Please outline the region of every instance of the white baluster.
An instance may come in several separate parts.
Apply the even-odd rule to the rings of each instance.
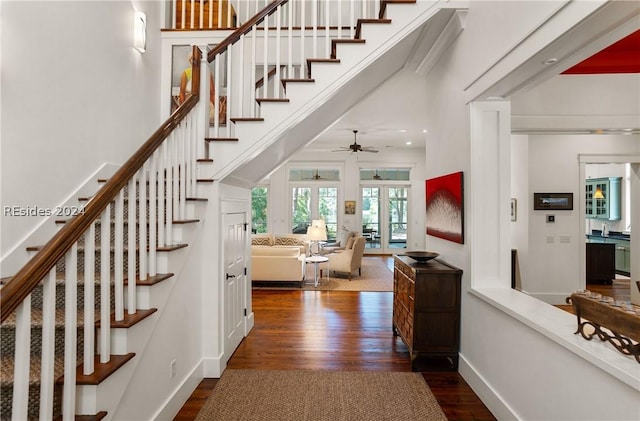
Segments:
[[[199,5],[199,20],[198,27],[199,29],[203,29],[204,27],[204,1],[206,0],[200,0]]]
[[[306,78],[306,63],[305,48],[306,44],[305,35],[306,18],[305,13],[306,15],[305,9],[306,1],[301,1],[301,19],[300,42],[300,46],[301,44],[300,53],[301,73],[300,78]]]
[[[350,17],[349,21],[350,33],[350,38],[353,39],[355,38],[356,21],[355,14],[355,0],[350,0]]]
[[[178,154],[179,176],[180,181],[179,184],[180,189],[179,198],[179,219],[184,220],[186,219],[186,199],[188,179],[187,166],[186,167],[187,159],[187,151],[188,139],[190,127],[188,115],[185,119],[185,123],[181,128],[181,139],[178,148],[179,153]]]
[[[222,0],[217,0],[218,2],[218,24],[217,22],[218,28],[222,27]]]
[[[244,93],[245,71],[245,65],[239,66],[238,85],[238,92]],[[242,34],[238,42],[239,54],[240,57],[244,57],[244,52],[245,36],[246,35]],[[244,116],[244,101],[242,98],[239,102],[239,115]],[[229,106],[227,109],[227,114],[229,114]],[[227,88],[227,93],[231,92]],[[228,100],[229,99],[229,95],[227,94]]]
[[[110,297],[111,293],[110,288],[110,231],[110,213],[111,205],[107,205],[101,216],[101,242],[100,283],[100,363],[107,363],[110,359]]]
[[[338,17],[337,15],[338,23],[337,38],[340,39],[342,38],[342,27],[343,23],[342,18],[342,0],[337,0],[338,2],[337,6],[338,8]]]
[[[147,171],[146,173],[147,163],[144,163],[139,173],[139,208],[138,225],[137,223],[139,234],[139,261],[138,278],[142,280],[147,279],[147,199]],[[129,307],[129,314],[135,313],[136,307],[133,308]]]
[[[166,160],[166,184],[164,196],[166,204],[165,205],[165,229],[166,239],[165,241],[167,245],[173,245],[173,233],[172,229],[173,221],[173,185],[174,181],[173,168],[173,144],[175,140],[175,131],[170,134],[170,135],[166,141],[167,145],[167,149],[165,158]]]
[[[287,14],[288,26],[288,54],[287,58],[288,66],[287,77],[290,78],[293,73],[293,5],[290,1],[287,5],[287,10],[288,16]]]
[[[136,241],[136,225],[137,221],[136,214],[138,196],[136,190],[137,185],[135,174],[129,181],[128,186],[128,193],[129,197],[128,208],[128,233],[127,252],[128,272],[127,276],[128,280],[127,289],[127,305],[128,311],[136,310],[135,289],[137,274],[136,268],[137,264]]]
[[[182,4],[181,23],[181,29],[186,29],[186,0],[182,0]]]
[[[187,124],[183,122],[178,129],[174,132],[175,134],[172,144],[172,163],[173,185],[172,195],[173,211],[173,219],[180,219],[179,211],[180,206],[179,201],[180,187],[182,174],[180,173],[179,156],[180,145],[184,131],[184,125]]]
[[[124,319],[124,280],[123,282],[124,271],[124,190],[121,190],[115,200],[114,243],[114,287],[115,309],[115,320],[120,321]],[[131,203],[132,199],[130,193],[129,198],[129,211],[131,208]],[[131,225],[131,218],[129,218],[129,228]],[[132,231],[129,229],[129,233]]]
[[[214,10],[213,4],[213,0],[210,1],[209,14],[209,28],[212,29],[214,28],[213,15],[213,8]]]
[[[331,49],[330,28],[330,0],[325,0],[325,15],[324,19],[325,31],[325,41],[326,57],[330,57],[331,53]]]
[[[214,90],[216,94],[213,99],[214,103],[213,105],[214,109],[214,131],[216,132],[216,136],[219,137],[220,135],[220,129],[219,112],[220,106],[219,99],[220,79],[220,66],[221,54],[217,54],[214,59]],[[207,79],[206,86],[211,82]]]
[[[63,420],[71,420],[75,419],[75,401],[77,354],[77,257],[78,244],[74,243],[70,250],[65,255],[65,330],[64,353],[64,377],[62,409],[63,415]]]
[[[164,222],[166,217],[165,214],[166,178],[165,180],[166,168],[166,152],[168,139],[163,142],[158,155],[157,167],[158,171],[157,173],[158,177],[157,185],[158,187],[157,198],[158,198],[157,202],[158,206],[157,225],[158,229],[157,238],[158,247],[163,247],[165,244],[165,227]]]
[[[250,90],[249,88],[250,95],[249,102],[249,106],[251,110],[251,114],[250,117],[256,117],[256,91],[255,87],[256,83],[257,57],[257,27],[255,24],[252,28],[251,34],[252,40],[251,55]]]
[[[56,269],[55,267],[50,270],[48,277],[43,280],[43,285],[42,294],[43,298],[42,309],[42,340],[41,369],[40,378],[41,382],[40,391],[40,398],[39,419],[44,421],[53,419],[53,403],[55,379],[54,374],[55,346],[55,323],[56,301]]]
[[[84,344],[83,367],[83,374],[87,375],[92,374],[94,370],[95,352],[95,347],[94,343],[95,339],[95,240],[95,221],[90,226],[85,234],[84,271]]]
[[[312,0],[312,36],[313,58],[318,58],[317,48],[318,26],[318,7],[317,0]]]
[[[149,276],[155,276],[157,272],[156,250],[157,238],[157,224],[159,223],[157,217],[157,173],[158,169],[157,165],[159,153],[157,149],[151,158],[150,163],[149,200]]]
[[[273,94],[275,98],[281,98],[280,89],[281,83],[280,85],[281,75],[280,67],[281,59],[281,12],[281,6],[278,6],[276,13],[276,50],[275,55],[276,59],[275,66],[275,77],[273,81]]]
[[[13,390],[12,413],[12,418],[16,420],[23,420],[28,418],[29,382],[30,350],[31,314],[31,294],[16,308],[15,348],[14,353],[14,375]]]
[[[261,96],[263,98],[268,98],[268,71],[269,73],[268,65],[269,37],[268,39],[269,30],[268,21],[269,17],[265,15],[263,29],[263,90]]]
[[[188,26],[192,29],[194,29],[195,19],[195,0],[191,0],[190,12],[190,26]]]
[[[235,47],[230,45],[226,52],[226,62],[227,66],[226,70],[227,76],[227,110],[225,120],[226,118],[226,123],[227,137],[231,137],[230,111],[234,105],[234,99],[233,95],[229,95],[230,92],[233,92],[233,87],[235,79],[234,71],[232,73],[232,65],[233,61],[232,52]],[[220,98],[217,95],[216,98]]]

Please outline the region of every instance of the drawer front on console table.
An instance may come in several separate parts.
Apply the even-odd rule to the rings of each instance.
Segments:
[[[457,369],[460,331],[460,292],[462,271],[438,259],[432,260],[426,263],[418,263],[406,256],[394,256],[394,290],[393,323],[394,333],[400,335],[409,350],[413,371],[420,367],[421,357],[447,357],[452,368]]]

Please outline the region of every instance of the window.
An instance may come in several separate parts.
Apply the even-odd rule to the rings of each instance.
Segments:
[[[289,170],[289,181],[340,181],[340,170],[332,168],[322,168],[318,169],[310,168],[293,168]]]
[[[410,181],[410,168],[360,168],[360,180],[365,181]]]
[[[264,186],[259,186],[252,189],[251,195],[252,197],[251,203],[252,215],[252,233],[267,233],[267,220],[268,198],[268,187]]]
[[[338,224],[338,187],[296,187],[291,187],[292,223],[292,232],[304,234],[313,219],[324,219],[327,229],[327,238],[331,240],[336,238]]]
[[[327,230],[327,237],[330,239],[335,239],[337,231],[338,223],[337,219],[338,213],[338,189],[335,187],[322,187],[318,189],[318,212],[320,216],[320,219],[324,219]]]
[[[311,221],[311,189],[308,187],[292,187],[292,233],[306,233],[307,228]]]

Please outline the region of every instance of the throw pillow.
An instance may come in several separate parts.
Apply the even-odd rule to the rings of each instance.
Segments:
[[[274,245],[289,246],[304,246],[304,241],[300,239],[296,238],[288,237],[275,237],[275,240]]]
[[[354,236],[350,236],[346,244],[345,249],[352,249],[354,244],[355,238]]]
[[[254,245],[272,246],[271,236],[257,236],[252,238],[252,240],[251,244]]]

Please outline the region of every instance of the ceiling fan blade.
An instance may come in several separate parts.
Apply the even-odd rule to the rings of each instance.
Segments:
[[[361,152],[377,153],[380,151],[373,149],[361,149]]]

